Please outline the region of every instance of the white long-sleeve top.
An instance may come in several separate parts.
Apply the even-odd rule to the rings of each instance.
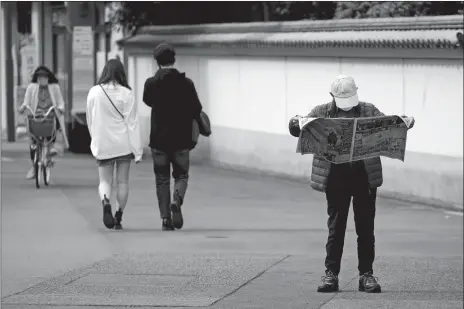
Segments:
[[[113,103],[124,117],[124,120],[113,106],[99,84],[90,89],[87,99],[86,115],[88,128],[91,136],[91,150],[94,157],[99,160],[108,159],[133,153],[136,161],[142,160],[143,148],[141,142],[140,127],[137,114],[137,105],[131,90],[118,84],[110,84],[102,85],[108,95],[111,99]]]

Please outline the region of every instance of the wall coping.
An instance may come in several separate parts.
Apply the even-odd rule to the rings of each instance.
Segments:
[[[265,33],[298,32],[325,32],[348,31],[381,31],[390,30],[401,31],[443,29],[464,29],[464,23],[463,16],[459,15],[448,15],[444,16],[399,17],[391,18],[348,19],[330,20],[312,20],[273,22],[230,23],[216,24],[186,25],[152,26],[145,26],[140,28],[135,35],[145,34],[158,35],[173,35],[225,33],[245,33],[256,32]]]
[[[179,45],[176,49],[176,55],[189,56],[212,57],[256,57],[260,58],[293,57],[340,58],[355,58],[374,59],[379,58],[386,59],[422,59],[463,60],[463,54],[462,50],[446,49],[439,50],[435,49],[414,48],[406,49],[372,48],[351,48],[347,47],[335,48],[303,48],[305,47],[293,48],[278,47],[272,48],[257,48],[229,47],[225,48],[221,47],[200,47],[192,48],[192,46],[183,47]],[[125,66],[128,66],[128,56],[147,56],[152,57],[152,49],[145,46],[135,46],[125,47]]]
[[[372,50],[382,48],[389,49],[393,52],[402,49],[456,50],[462,51],[464,43],[463,35],[464,29],[464,21],[462,16],[452,15],[451,16],[387,18],[371,19],[345,19],[339,20],[251,23],[219,24],[192,25],[154,26],[141,27],[135,35],[117,41],[120,45],[131,48],[135,47],[152,48],[162,42],[168,42],[177,48],[211,48],[217,50],[234,48],[247,50],[256,49],[264,50],[269,49],[287,50],[294,49],[335,49],[348,48]]]

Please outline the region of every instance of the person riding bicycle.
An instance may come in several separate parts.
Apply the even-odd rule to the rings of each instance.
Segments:
[[[26,110],[33,114],[30,116],[44,115],[51,107],[55,107],[54,111],[49,115],[56,117],[56,131],[61,130],[65,147],[69,148],[64,120],[64,116],[63,114],[65,106],[64,102],[57,79],[53,73],[45,66],[40,66],[34,71],[31,82],[27,87],[23,103],[20,108],[20,113],[22,113]],[[32,165],[35,155],[36,143],[35,139],[31,138],[30,141],[30,154]],[[56,135],[51,141],[50,148],[51,155],[56,155],[57,153],[54,144],[56,140]],[[27,174],[26,178],[31,179],[35,177],[34,172],[34,168],[32,167]],[[47,139],[50,140],[52,136]]]

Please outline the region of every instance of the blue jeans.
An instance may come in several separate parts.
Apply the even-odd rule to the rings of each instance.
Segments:
[[[171,164],[173,169],[172,176],[174,179],[174,192],[172,201],[176,203],[180,206],[183,204],[188,185],[189,171],[189,167],[190,163],[189,158],[189,150],[187,149],[178,151],[166,152],[155,149],[152,149],[152,154],[156,184],[156,189],[160,213],[161,218],[171,218],[170,207],[171,201],[170,184],[171,174],[170,176]]]

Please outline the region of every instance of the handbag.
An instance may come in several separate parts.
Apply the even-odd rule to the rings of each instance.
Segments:
[[[209,118],[207,114],[203,111],[202,110],[199,116],[198,123],[198,125],[200,134],[207,137],[211,135],[211,127]]]
[[[192,139],[193,146],[194,148],[197,144],[199,139],[200,134],[207,137],[211,135],[211,129],[209,117],[207,115],[204,111],[201,111],[199,116],[198,119],[193,119],[192,124]]]

